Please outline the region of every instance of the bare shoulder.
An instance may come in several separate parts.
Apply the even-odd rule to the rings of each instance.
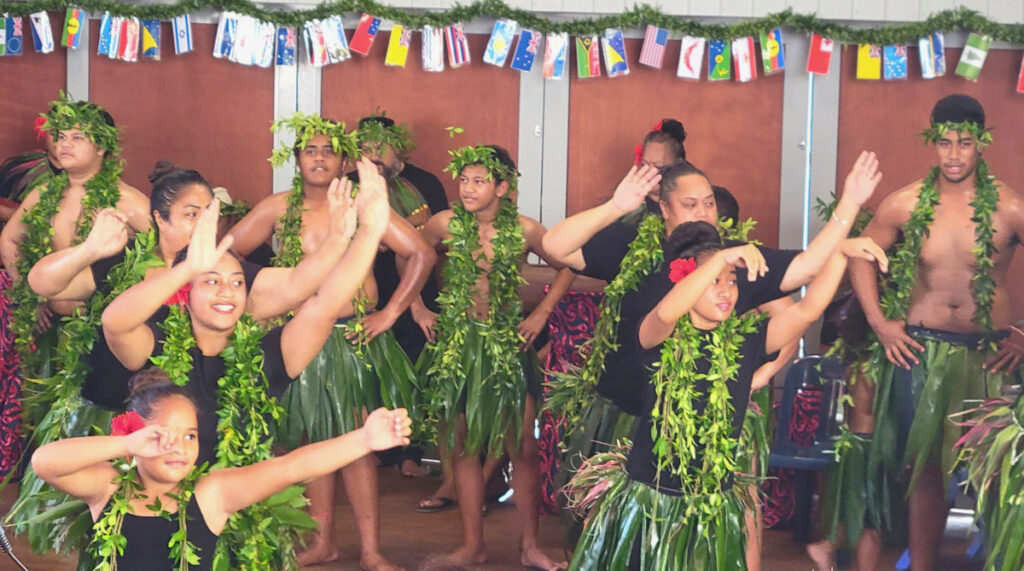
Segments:
[[[538,234],[542,235],[546,232],[546,228],[538,221],[529,217],[519,214],[519,220],[522,227],[523,227],[524,235],[531,235]]]
[[[923,179],[919,179],[896,190],[889,194],[879,205],[876,211],[876,218],[896,225],[900,225],[907,220],[917,201],[919,192]]]
[[[1004,182],[997,179],[995,184],[999,192],[998,211],[1010,210],[1018,212],[1024,208],[1024,196],[1010,187]]]
[[[275,219],[283,215],[287,209],[287,199],[292,190],[272,194],[260,200],[252,210],[252,213],[259,213],[260,216],[273,216]]]
[[[144,205],[147,209],[148,207],[150,199],[146,195],[136,188],[128,184],[122,180],[119,180],[118,185],[118,189],[120,193],[120,199],[124,204],[133,206]]]

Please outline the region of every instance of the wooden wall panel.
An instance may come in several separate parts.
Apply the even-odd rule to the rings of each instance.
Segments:
[[[930,112],[935,102],[948,94],[963,93],[976,97],[985,108],[987,125],[991,127],[994,143],[983,152],[994,174],[1017,192],[1024,192],[1024,164],[1019,150],[1024,146],[1024,95],[1015,92],[1015,83],[1020,67],[1020,50],[991,50],[978,82],[974,83],[955,75],[953,71],[961,53],[960,49],[946,49],[947,75],[933,80],[922,79],[918,51],[913,47],[908,54],[910,79],[890,82],[856,80],[856,47],[844,49],[840,104],[837,186],[840,190],[846,172],[863,148],[878,152],[884,178],[870,205],[875,206],[891,192],[925,176],[936,163],[934,147],[924,145],[918,134],[928,127]],[[1016,255],[1011,267],[1011,280],[1024,281],[1024,256]],[[1024,308],[1024,289],[1010,288],[1014,307]]]
[[[752,217],[759,221],[755,236],[769,246],[777,244],[781,151],[782,75],[761,76],[748,84],[731,82],[686,81],[674,76],[680,49],[680,42],[670,42],[665,59],[665,69],[657,70],[636,64],[641,48],[641,39],[626,40],[631,66],[631,75],[617,78],[605,77],[581,80],[575,77],[575,53],[571,59],[568,190],[567,209],[570,215],[591,207],[608,198],[633,161],[634,146],[640,143],[651,126],[663,118],[676,118],[683,122],[687,132],[687,158],[707,173],[714,184],[728,187],[740,202],[742,218]]]
[[[421,63],[421,33],[414,33],[406,68],[384,66],[384,60],[390,32],[381,31],[369,56],[365,57],[355,54],[351,60],[324,69],[322,87],[323,116],[345,121],[353,129],[359,118],[370,114],[379,108],[398,121],[409,123],[417,148],[411,154],[410,161],[438,176],[444,184],[450,200],[457,197],[457,188],[450,176],[441,172],[449,160],[447,149],[478,143],[497,144],[506,148],[517,158],[518,137],[519,71],[484,64],[481,60],[488,38],[485,34],[468,34],[473,60],[469,65],[439,73],[424,72]],[[449,140],[446,126],[458,126],[466,129],[463,134]]]
[[[215,186],[224,186],[236,197],[253,203],[272,192],[272,169],[267,160],[272,150],[271,124],[273,120],[274,70],[240,65],[211,57],[216,24],[192,24],[194,52],[179,56],[174,54],[170,23],[162,22],[161,52],[165,55],[161,61],[122,62],[95,55],[99,22],[94,19],[91,23],[90,99],[110,111],[122,133],[123,156],[126,161],[125,180],[148,194],[150,186],[146,177],[158,159],[168,160],[179,166],[197,169]]]
[[[0,161],[8,157],[28,150],[40,148],[32,128],[33,122],[38,114],[47,110],[47,103],[58,97],[58,91],[66,87],[66,49],[59,46],[50,54],[35,53],[30,22],[27,16],[23,18],[23,55],[0,57],[0,132]],[[50,19],[58,45],[64,21],[64,12],[50,12]]]

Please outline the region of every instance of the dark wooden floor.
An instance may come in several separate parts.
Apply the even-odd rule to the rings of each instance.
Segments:
[[[415,570],[427,555],[452,549],[458,544],[461,533],[457,509],[435,514],[421,514],[411,510],[417,500],[433,491],[437,480],[402,478],[394,468],[381,468],[382,545],[386,555],[396,563]],[[501,571],[520,569],[517,545],[519,535],[514,507],[502,506],[492,509],[485,521],[490,563],[473,568]],[[770,531],[765,534],[764,571],[806,571],[812,568],[810,560],[804,555],[803,546],[794,543],[788,530]],[[314,567],[325,570],[358,570],[358,540],[343,491],[339,490],[338,515],[336,527],[343,555],[337,562]],[[74,570],[74,557],[31,554],[22,538],[12,538],[14,552],[31,571]],[[565,540],[561,521],[554,517],[544,517],[542,521],[542,545],[550,556],[563,556]],[[944,541],[942,570],[978,569],[977,565],[969,565],[963,557],[967,544],[962,538]],[[5,513],[15,494],[12,486],[0,494],[0,513]],[[887,550],[880,569],[892,569],[900,553]],[[0,570],[15,569],[13,563],[0,553]]]

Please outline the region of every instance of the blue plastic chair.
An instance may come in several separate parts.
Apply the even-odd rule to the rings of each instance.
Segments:
[[[794,469],[794,501],[793,534],[796,541],[802,543],[810,542],[811,526],[812,496],[816,481],[814,472],[826,469],[833,460],[831,453],[836,439],[843,412],[841,400],[845,387],[844,371],[841,363],[816,355],[800,358],[793,362],[786,373],[782,397],[777,412],[776,430],[768,467]],[[820,393],[822,407],[816,414],[818,422],[810,447],[793,441],[789,435],[789,428],[798,394]]]

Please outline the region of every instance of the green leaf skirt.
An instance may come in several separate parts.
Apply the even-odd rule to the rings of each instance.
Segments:
[[[559,479],[560,483],[565,483],[570,475],[581,467],[584,461],[598,453],[607,451],[622,439],[632,440],[638,423],[638,418],[621,410],[610,400],[602,396],[595,394],[590,404],[583,412],[583,425],[581,430],[573,431],[562,444],[562,463]]]
[[[650,486],[630,479],[622,464],[616,469],[609,469],[606,461],[601,461],[593,467],[604,473],[595,480],[585,466],[573,480],[594,481],[591,491],[587,493],[587,504],[592,506],[569,568],[573,571],[607,570],[614,571],[629,569],[631,557],[635,567],[644,570],[676,570],[699,571],[742,570],[747,569],[745,559],[746,533],[744,518],[746,506],[740,494],[744,486],[738,485],[720,495],[718,505],[713,507],[706,497],[688,497],[665,494]]]
[[[319,353],[287,390],[279,401],[287,413],[277,427],[277,442],[290,450],[302,444],[304,435],[308,442],[323,441],[351,431],[361,426],[364,410],[368,412],[383,406],[389,408],[407,408],[415,424],[419,419],[419,403],[420,383],[412,365],[391,331],[387,331],[371,340],[367,346],[365,359],[357,355],[355,346],[345,337],[345,327],[337,324]]]

